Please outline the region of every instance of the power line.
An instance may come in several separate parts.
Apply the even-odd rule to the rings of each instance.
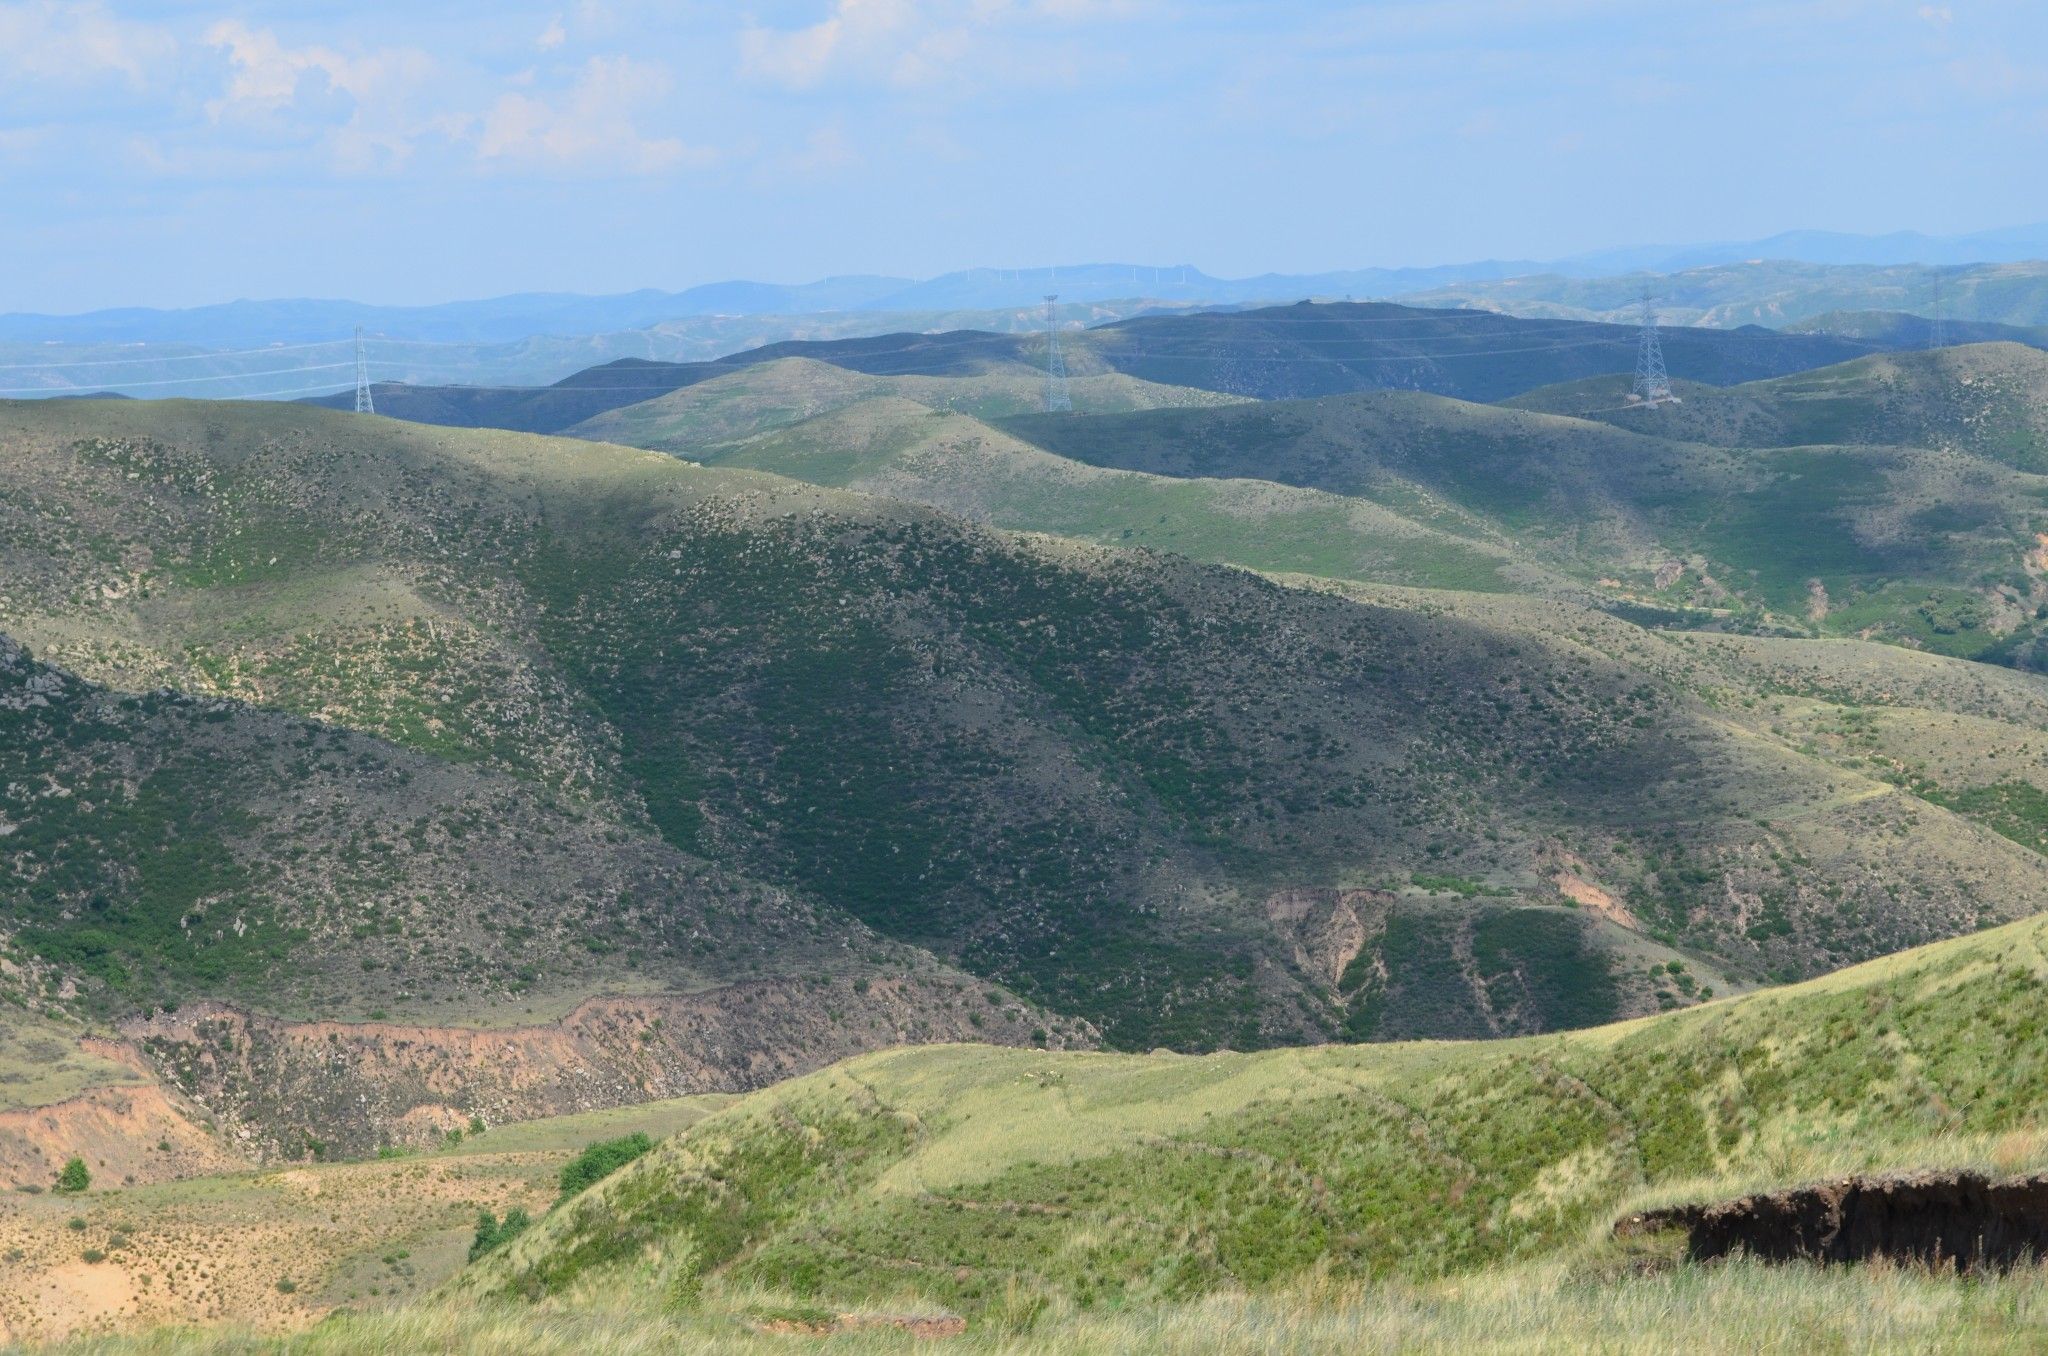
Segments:
[[[118,381],[117,385],[124,389],[143,387],[178,386],[207,382],[232,381],[275,375],[295,375],[300,373],[347,368],[352,364],[342,362],[254,372],[243,372],[211,375],[202,377],[164,379],[138,382]],[[25,388],[0,388],[0,395],[48,395],[61,394],[77,388],[40,386]]]

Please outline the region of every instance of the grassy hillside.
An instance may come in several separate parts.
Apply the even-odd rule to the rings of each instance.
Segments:
[[[304,409],[110,404],[7,408],[3,606],[10,627],[73,672],[127,691],[172,686],[266,704],[286,731],[314,716],[366,766],[488,780],[581,826],[571,835],[509,808],[491,830],[514,842],[599,840],[734,880],[740,899],[694,906],[625,879],[580,873],[553,952],[505,984],[632,985],[633,937],[668,926],[693,964],[730,976],[715,946],[779,899],[827,954],[860,927],[988,978],[1129,1048],[1246,1046],[1314,1037],[1513,1034],[1645,1011],[1765,976],[1795,976],[2027,912],[2041,896],[2043,858],[1988,827],[1706,704],[1683,665],[1565,640],[1555,620],[1465,613],[1432,596],[1311,594],[1173,557],[1003,536],[921,508],[589,443],[446,431]],[[399,846],[410,819],[386,832],[348,823],[329,851],[366,860],[197,854],[235,879],[178,884],[227,929],[229,900],[263,907],[274,881],[306,881],[307,916],[248,920],[223,951],[286,965],[296,934],[405,950],[408,973],[494,973],[483,934],[517,914],[524,853],[479,853],[510,882],[496,918],[432,847]],[[84,973],[92,883],[81,877],[18,918],[21,948]],[[385,972],[341,965],[326,1000],[401,1010]],[[222,777],[199,768],[175,802],[215,806]],[[113,843],[55,817],[29,829],[60,843]],[[164,973],[165,996],[205,996],[210,976]],[[142,919],[183,938],[184,894]],[[287,741],[265,775],[302,775]],[[280,845],[313,829],[302,815],[273,831]],[[265,843],[262,824],[214,828]]]
[[[1597,1031],[1488,1044],[1351,1047],[1208,1057],[1036,1055],[964,1047],[872,1056],[749,1098],[695,1126],[460,1278],[463,1294],[540,1298],[624,1283],[714,1305],[763,1294],[831,1311],[884,1302],[961,1312],[974,1324],[1014,1323],[1048,1305],[1057,1312],[1188,1301],[1214,1293],[1397,1278],[1414,1282],[1559,1261],[1597,1276],[1626,1258],[1607,1226],[1646,1204],[1730,1194],[1853,1171],[1973,1165],[2008,1173],[2040,1163],[2048,1071],[2039,1036],[2048,1015],[2048,922],[2033,920],[1781,990]]]
[[[2039,1032],[2048,1015],[2048,923],[2038,918],[1793,987],[1600,1030],[1504,1042],[1350,1047],[1197,1057],[1023,1053],[962,1046],[876,1054],[727,1104],[686,1102],[490,1131],[430,1155],[95,1193],[83,1201],[13,1197],[0,1211],[16,1288],[0,1310],[18,1338],[201,1318],[233,1328],[78,1341],[61,1349],[102,1353],[267,1350],[771,1351],[830,1334],[834,1351],[923,1350],[936,1335],[969,1352],[1481,1350],[1779,1352],[1822,1350],[2031,1351],[2048,1331],[2041,1271],[1966,1278],[1915,1268],[1684,1264],[1671,1237],[1615,1238],[1611,1224],[1636,1210],[1872,1170],[2036,1171],[2048,1158],[2038,1124],[2048,1092]],[[543,1212],[557,1168],[580,1143],[638,1128],[672,1137],[592,1188]],[[457,1272],[476,1212],[517,1205],[536,1222]],[[289,1340],[264,1333],[344,1309]]]
[[[1961,451],[2028,472],[2048,470],[2048,352],[2014,343],[1993,343],[1873,356],[1792,376],[1719,390],[1687,386],[1681,406],[1636,411],[1623,407],[1613,382],[1599,381],[1526,394],[1510,405],[1596,419],[1639,432],[1735,447],[1781,447],[1829,444],[1899,445]]]
[[[894,396],[932,408],[988,419],[1041,411],[1044,403],[1044,378],[1029,372],[988,373],[968,378],[921,376],[876,377],[810,358],[794,357],[765,362],[589,419],[564,431],[571,436],[693,456],[693,449],[736,441],[808,420],[872,399]],[[1184,387],[1162,386],[1113,373],[1073,379],[1069,391],[1077,411],[1099,413],[1183,406],[1211,407],[1236,402],[1230,397]]]
[[[1636,331],[1632,325],[1563,320],[1532,321],[1483,310],[1421,308],[1384,303],[1302,303],[1292,306],[1181,317],[1136,317],[1088,331],[1086,350],[1117,371],[1155,381],[1271,399],[1291,399],[1377,389],[1424,391],[1476,401],[1492,401],[1544,385],[1633,368]],[[1828,336],[1783,334],[1754,327],[1730,330],[1668,328],[1662,343],[1673,376],[1721,386],[1826,365],[1868,352],[1870,345]]]
[[[1369,502],[1255,480],[1198,480],[1107,470],[1054,456],[955,409],[986,401],[982,380],[926,379],[917,400],[862,388],[838,408],[797,421],[774,387],[759,389],[748,376],[745,389],[720,390],[731,378],[672,396],[661,424],[706,435],[728,430],[742,435],[730,440],[631,442],[673,449],[700,463],[762,470],[816,484],[854,489],[929,505],[979,522],[1126,547],[1143,547],[1254,569],[1477,590],[1569,584],[1515,558],[1510,543],[1456,536]]]
[[[561,1007],[638,975],[631,987],[695,988],[748,975],[818,973],[852,945],[879,945],[775,891],[680,853],[631,818],[556,795],[532,780],[484,770],[330,724],[164,689],[136,696],[106,692],[32,660],[0,635],[0,821],[5,827],[9,951],[45,963],[36,1000],[56,995],[66,979],[85,981],[87,1006],[104,1016],[209,997],[305,1017],[352,1018],[389,1005],[418,1016],[486,1019],[494,1013]]]
[[[1138,1049],[1542,1030],[1684,1003],[1763,977],[1793,977],[2023,913],[2048,876],[1999,808],[1934,798],[1972,789],[1932,768],[1922,788],[1750,714],[1762,688],[1704,674],[1677,642],[1567,605],[1528,614],[1450,594],[1302,592],[1175,557],[1002,536],[920,508],[594,444],[444,430],[285,408],[130,407],[9,408],[7,625],[81,676],[130,691],[172,686],[263,704],[397,759],[553,806],[585,835],[736,882],[738,901],[690,906],[624,879],[573,877],[595,911],[559,933],[559,962],[535,963],[535,986],[649,988],[624,939],[667,917],[697,976],[751,977],[756,960],[718,947],[777,900],[827,955],[861,925],[898,946],[853,949],[885,973],[928,952]],[[409,822],[332,847],[390,864],[375,878],[313,858],[295,875],[247,855],[249,879],[192,888],[262,906],[269,881],[306,881],[307,914],[275,925],[390,948],[391,971],[331,971],[323,1001],[395,1010],[443,990],[398,975],[494,973],[494,954],[460,937],[500,926],[431,850],[399,846]],[[1143,476],[1101,500],[1050,498],[1027,450],[937,440],[934,455],[1025,467],[1019,502],[1104,515],[1124,493],[1175,502]],[[91,977],[72,945],[90,888],[49,892],[17,946]],[[877,466],[907,429],[980,427],[962,417],[882,404]],[[1205,533],[1258,505],[1228,489],[1179,510]],[[858,441],[801,446],[855,474]],[[497,833],[527,841],[540,819],[507,814]],[[252,913],[236,949],[275,942]],[[205,995],[213,980],[193,972],[165,995]],[[514,966],[505,1002],[531,1002]]]
[[[1480,541],[1511,542],[1520,554],[1621,601],[1648,608],[1705,608],[1732,615],[1723,625],[1797,633],[1880,636],[1944,653],[2029,663],[2048,595],[2035,536],[2047,524],[2048,482],[2011,464],[2014,434],[1980,434],[1981,453],[1918,446],[1887,445],[1777,446],[1787,433],[1853,435],[1871,432],[1888,416],[1869,398],[1828,403],[1832,425],[1791,430],[1755,406],[1757,386],[1717,394],[1686,386],[1687,404],[1632,414],[1586,408],[1600,399],[1619,401],[1618,379],[1555,389],[1531,402],[1586,411],[1587,417],[1460,403],[1412,393],[1378,393],[1208,411],[1170,410],[1079,418],[1032,416],[1003,421],[1005,430],[1062,456],[1101,466],[1179,476],[1255,477],[1372,500],[1414,519]],[[2007,428],[1990,416],[2016,398],[2007,386],[1956,412],[1957,425]],[[1917,354],[1832,371],[1918,366]],[[1769,388],[1800,390],[1818,378],[1796,376]],[[2030,366],[2038,353],[2000,349]]]

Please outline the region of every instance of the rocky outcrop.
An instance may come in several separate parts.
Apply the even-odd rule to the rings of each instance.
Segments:
[[[693,994],[598,998],[586,1001],[555,1023],[490,1029],[393,1023],[287,1022],[216,1004],[198,1004],[123,1025],[124,1033],[162,1079],[213,1112],[225,1140],[261,1157],[356,1156],[385,1145],[429,1142],[477,1117],[494,1124],[692,1094],[749,1091],[863,1052],[908,1043],[973,1040],[1022,1045],[1043,1034],[1053,1046],[1091,1045],[1094,1034],[1085,1027],[1055,1024],[1020,1003],[991,1004],[980,989],[943,980],[760,981]]]
[[[1276,892],[1263,901],[1266,918],[1289,947],[1295,967],[1328,992],[1335,993],[1349,965],[1384,932],[1387,912],[1395,897],[1382,890],[1297,887]]]
[[[1882,1258],[1961,1267],[2002,1269],[2048,1254],[2048,1176],[2039,1175],[1995,1181],[1979,1173],[1961,1172],[1888,1177],[1850,1177],[1806,1187],[1709,1204],[1690,1204],[1626,1217],[1614,1227],[1622,1237],[1679,1228],[1687,1232],[1689,1257],[1702,1262],[1739,1253],[1771,1261],[1853,1262]]]

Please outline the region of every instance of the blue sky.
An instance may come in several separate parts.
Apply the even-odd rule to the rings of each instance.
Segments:
[[[925,276],[955,268],[1096,260],[1187,262],[1224,275],[1503,257],[1544,258],[1608,245],[1742,238],[1793,228],[1959,231],[2048,219],[2048,7],[2037,0],[1407,0],[1360,4],[1211,0],[768,0],[742,5],[593,0],[540,3],[83,3],[0,0],[0,312],[310,295],[412,303],[524,290],[612,291],[748,277],[787,282],[852,271]]]

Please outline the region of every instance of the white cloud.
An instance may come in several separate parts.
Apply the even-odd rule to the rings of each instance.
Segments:
[[[642,174],[709,165],[717,160],[717,153],[676,139],[643,135],[637,123],[642,110],[666,97],[670,83],[667,71],[659,65],[618,56],[591,58],[582,68],[574,84],[555,98],[519,93],[503,94],[483,117],[476,153],[486,164],[507,165],[522,164]]]
[[[139,88],[152,83],[155,76],[177,56],[177,42],[165,29],[121,19],[97,3],[61,3],[57,0],[33,0],[29,3],[0,4],[0,75],[19,80],[75,85],[114,75]]]
[[[1153,0],[833,0],[828,14],[811,25],[788,30],[749,26],[739,34],[743,75],[796,89],[811,88],[835,79],[875,81],[900,88],[927,88],[945,84],[968,86],[1011,64],[985,44],[998,30],[1075,25],[1132,18],[1155,10]]]
[[[419,136],[448,129],[446,116],[422,116],[412,111],[415,99],[436,73],[432,58],[413,48],[384,48],[353,56],[322,46],[289,47],[271,31],[252,29],[236,20],[217,22],[206,34],[207,43],[225,53],[232,69],[221,95],[205,104],[210,120],[281,133],[324,136],[341,168],[359,170],[405,162]]]
[[[536,47],[543,51],[550,51],[562,47],[567,40],[567,32],[561,16],[557,15],[552,19],[547,27],[536,40]]]
[[[1929,5],[1921,5],[1917,11],[1918,18],[1940,27],[1945,27],[1953,23],[1953,11],[1949,5]]]

